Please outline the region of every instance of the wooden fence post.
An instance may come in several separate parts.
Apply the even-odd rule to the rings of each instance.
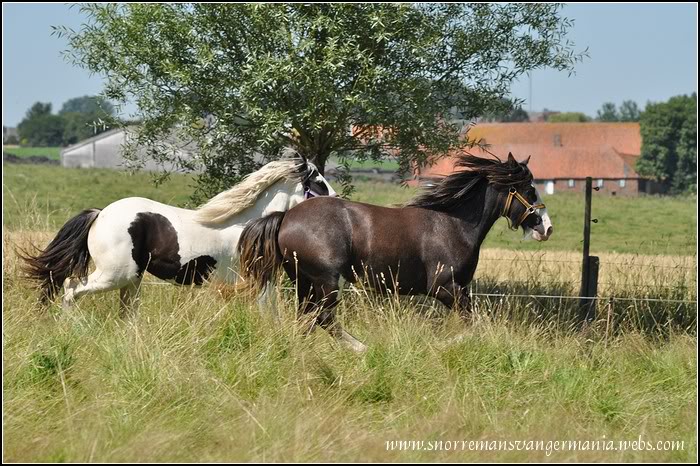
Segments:
[[[584,224],[583,251],[582,268],[579,309],[579,314],[581,322],[592,322],[595,318],[595,297],[597,294],[597,289],[599,265],[599,258],[595,256],[590,256],[590,235],[591,219],[592,189],[592,177],[586,177]]]

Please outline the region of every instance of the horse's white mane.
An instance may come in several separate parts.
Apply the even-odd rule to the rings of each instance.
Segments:
[[[219,224],[225,222],[232,216],[254,205],[261,193],[279,180],[284,179],[298,181],[299,177],[300,159],[286,159],[270,162],[257,171],[248,175],[239,183],[230,189],[218,194],[197,210],[195,216],[196,220],[204,224]]]

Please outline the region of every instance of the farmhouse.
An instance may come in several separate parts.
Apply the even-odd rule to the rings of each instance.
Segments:
[[[529,166],[535,176],[539,192],[549,194],[584,190],[586,177],[592,177],[594,187],[600,187],[602,192],[614,195],[634,195],[659,192],[659,184],[641,177],[635,170],[635,163],[641,152],[641,139],[639,123],[555,123],[537,122],[533,123],[479,123],[469,130],[469,138],[486,142],[488,151],[504,159],[510,151],[519,161],[531,156]],[[455,162],[448,157],[419,172],[419,179],[428,179],[440,177],[453,172]],[[489,153],[475,147],[471,153],[489,158]]]
[[[62,150],[60,155],[62,166],[76,168],[110,168],[119,169],[128,168],[129,162],[123,158],[123,146],[127,141],[129,129],[113,129],[84,140]],[[172,138],[162,141],[168,151],[181,158],[189,160],[197,156],[196,146],[191,143],[183,143]],[[150,171],[173,171],[177,168],[171,163],[158,163],[145,157],[146,148],[138,148],[139,160],[147,160],[141,168]]]

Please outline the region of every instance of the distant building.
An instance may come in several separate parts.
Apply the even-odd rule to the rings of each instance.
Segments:
[[[123,155],[123,149],[129,130],[121,129],[113,129],[79,142],[62,150],[61,155],[61,166],[76,168],[107,168],[122,169],[127,168],[128,164]],[[196,147],[192,144],[179,144],[174,139],[164,141],[168,148],[172,148],[173,154],[186,159],[196,157]],[[175,165],[171,163],[159,164],[142,156],[138,158],[147,160],[142,168],[149,171],[176,170]],[[145,155],[145,148],[138,154]]]
[[[3,126],[3,144],[19,144],[19,138],[18,131],[16,127],[7,127]]]
[[[593,187],[601,187],[601,192],[613,195],[636,195],[640,193],[659,193],[661,188],[657,183],[642,177],[635,171],[635,164],[641,152],[641,139],[639,123],[608,123],[589,122],[585,123],[481,123],[471,128],[468,134],[471,139],[480,139],[489,146],[487,150],[504,160],[510,151],[518,161],[531,156],[529,164],[540,193],[549,194],[584,190],[586,177],[593,177]],[[419,173],[419,179],[434,179],[450,173],[454,170],[454,160],[448,157]],[[491,157],[488,153],[474,147],[472,153],[478,156]]]
[[[124,147],[129,136],[129,129],[120,128],[107,131],[79,142],[62,150],[60,156],[62,166],[72,168],[104,168],[121,169],[130,168],[132,162],[124,158]],[[182,140],[174,134],[165,138],[158,143],[158,149],[172,155],[171,159],[177,158],[181,160],[194,161],[199,157],[199,149],[195,142]],[[138,147],[137,152],[137,160],[139,160],[138,168],[147,171],[165,171],[172,172],[177,171],[179,167],[171,162],[156,162],[147,156],[148,147]],[[255,153],[252,158],[259,163],[265,163],[270,160],[261,153]]]

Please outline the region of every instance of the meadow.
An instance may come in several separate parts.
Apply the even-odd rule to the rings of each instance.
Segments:
[[[60,152],[63,147],[32,147],[10,146],[3,146],[3,152],[7,152],[15,155],[19,157],[24,157],[41,156],[46,157],[52,160],[60,160]]]
[[[146,174],[128,175],[119,172],[16,165],[3,167],[3,361],[4,459],[8,461],[565,461],[694,461],[697,457],[697,305],[638,301],[635,297],[697,301],[696,198],[595,198],[592,252],[601,256],[601,296],[616,296],[620,301],[599,303],[597,320],[581,329],[575,320],[575,300],[476,296],[474,319],[468,324],[430,300],[415,300],[370,294],[360,285],[346,289],[338,313],[343,324],[371,348],[361,356],[342,349],[321,330],[305,337],[305,324],[294,319],[295,299],[285,282],[278,288],[281,323],[258,310],[251,299],[216,287],[178,288],[146,280],[140,313],[127,321],[117,318],[117,293],[87,297],[71,312],[39,307],[33,290],[21,277],[15,247],[46,243],[59,225],[84,207],[101,207],[120,197],[139,195],[183,206],[191,190],[188,177],[175,177],[157,189]],[[524,242],[499,221],[484,247],[473,291],[488,294],[577,294],[583,204],[578,196],[545,197],[556,231],[551,240],[543,245]],[[384,183],[360,182],[354,199],[386,205],[403,202],[416,192]],[[456,446],[471,440],[488,445],[520,441],[522,447],[474,451]],[[580,441],[577,449],[546,450],[554,442]],[[399,441],[424,441],[412,449]]]
[[[60,227],[64,222],[83,209],[93,207],[101,208],[118,199],[131,196],[146,197],[174,205],[193,207],[187,203],[193,190],[191,177],[184,175],[173,175],[170,180],[157,187],[152,183],[152,176],[147,173],[132,174],[104,169],[85,170],[48,166],[22,165],[5,165],[3,169],[3,226],[10,229],[51,230]],[[652,196],[640,198],[613,197],[596,193],[593,202],[593,215],[599,222],[592,225],[591,242],[591,253],[608,252],[650,255],[696,255],[697,197],[664,197]],[[544,198],[556,231],[549,242],[521,241],[521,234],[508,231],[505,220],[498,221],[484,243],[484,248],[501,248],[543,252],[552,251],[580,251],[583,226],[583,197],[575,194],[561,194]],[[366,180],[357,182],[352,200],[382,205],[402,204],[416,194],[417,189],[383,182]]]

